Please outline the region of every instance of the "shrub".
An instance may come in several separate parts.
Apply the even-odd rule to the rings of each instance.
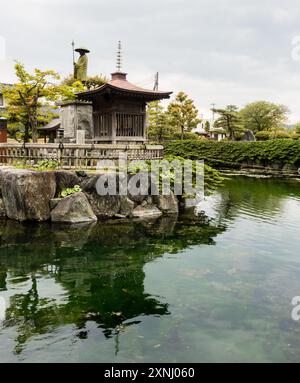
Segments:
[[[51,170],[58,169],[61,165],[59,161],[51,159],[46,159],[38,161],[37,165],[37,169],[41,171],[46,170]]]
[[[222,185],[224,180],[219,171],[216,170],[205,164],[204,169],[205,174],[204,181],[205,195],[209,194],[218,187]],[[151,161],[134,161],[129,165],[128,172],[129,174],[134,175],[140,172],[148,172],[150,173],[152,169],[151,165]],[[166,172],[159,171],[159,188],[161,189],[164,180],[169,181],[172,188],[174,186],[175,174],[175,170],[172,168]],[[180,161],[184,166],[183,162],[185,158],[177,156],[167,155],[164,159],[171,163],[174,161]],[[192,166],[192,171],[193,185],[196,179],[196,174],[197,168],[196,161],[193,161]],[[184,178],[182,181],[184,182]]]
[[[292,133],[291,136],[291,138],[295,140],[299,140],[300,138],[300,134],[298,133]]]
[[[272,133],[269,131],[260,131],[255,134],[256,139],[260,141],[265,141],[271,139],[271,137]]]
[[[73,188],[69,188],[65,189],[61,192],[61,197],[65,198],[66,197],[70,195],[75,194],[82,191],[81,187],[79,185],[75,185]]]
[[[288,132],[282,131],[277,131],[279,132],[274,132],[273,136],[271,136],[271,138],[280,139],[287,139],[291,138],[291,136]]]
[[[165,144],[165,154],[168,155],[178,156],[186,158],[204,160],[206,164],[215,167],[223,167],[238,168],[243,164],[247,163],[252,164],[256,164],[264,166],[271,163],[275,163],[280,165],[289,164],[300,166],[300,141],[289,139],[279,139],[274,140],[251,142],[229,142],[223,141],[219,142],[210,140],[191,140],[170,142]]]

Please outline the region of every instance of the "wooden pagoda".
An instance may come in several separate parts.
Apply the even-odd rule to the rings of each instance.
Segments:
[[[120,71],[113,73],[110,81],[100,87],[93,90],[86,91],[78,94],[80,100],[91,102],[93,107],[94,130],[93,135],[93,139],[94,143],[131,144],[138,144],[143,143],[147,140],[146,133],[146,108],[147,102],[170,98],[171,92],[156,91],[140,88],[127,81],[127,74]]]

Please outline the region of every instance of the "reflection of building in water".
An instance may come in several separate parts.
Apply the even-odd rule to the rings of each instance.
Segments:
[[[146,292],[144,288],[144,264],[166,253],[176,253],[193,244],[207,243],[212,245],[213,239],[221,230],[198,222],[194,219],[181,217],[176,224],[177,217],[166,217],[155,223],[134,223],[130,222],[106,224],[97,223],[83,227],[69,227],[57,229],[49,224],[35,225],[21,225],[7,221],[0,224],[1,243],[0,262],[0,290],[7,289],[12,292],[9,286],[11,282],[8,274],[20,279],[23,287],[14,284],[14,292],[10,297],[10,305],[6,311],[5,327],[16,327],[18,332],[16,352],[20,353],[26,343],[32,336],[45,333],[67,324],[76,324],[77,336],[81,338],[87,337],[86,325],[88,321],[96,322],[106,338],[115,337],[129,326],[139,323],[141,316],[160,316],[169,314],[167,302]],[[49,285],[49,276],[62,287],[67,301],[54,300],[52,295],[46,298],[44,284]],[[117,349],[120,339],[116,338]]]

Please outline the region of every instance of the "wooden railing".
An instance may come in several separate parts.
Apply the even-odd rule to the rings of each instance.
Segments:
[[[39,161],[45,159],[58,161],[61,168],[69,169],[74,168],[89,169],[93,169],[97,168],[98,162],[103,159],[118,160],[121,153],[126,154],[129,160],[144,160],[159,159],[163,158],[163,147],[160,145],[118,145],[106,144],[88,145],[66,144],[62,145],[58,144],[26,144],[25,146],[20,144],[0,144],[0,164],[10,165],[14,165],[20,162],[31,165],[38,164]]]

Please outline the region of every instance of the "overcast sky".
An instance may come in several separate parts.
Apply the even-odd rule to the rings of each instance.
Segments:
[[[89,68],[89,74],[104,74],[108,77],[115,68],[117,40],[122,40],[124,60],[123,70],[127,72],[129,81],[145,87],[152,87],[155,72],[160,71],[160,90],[185,91],[194,99],[200,112],[209,117],[210,104],[215,103],[220,107],[230,104],[244,105],[255,100],[266,100],[288,105],[291,111],[290,121],[300,120],[300,61],[292,60],[293,38],[300,35],[300,0],[25,0],[0,0],[1,17],[0,34],[6,40],[6,59],[0,61],[0,82],[10,82],[14,80],[13,62],[18,59],[29,68],[54,69],[64,76],[72,71],[72,59],[71,42],[74,37],[76,44],[87,46],[91,50]]]

